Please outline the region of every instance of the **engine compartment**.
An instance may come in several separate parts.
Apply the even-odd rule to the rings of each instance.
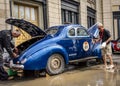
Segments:
[[[20,54],[25,50],[31,45],[39,40],[42,40],[40,39],[44,38],[44,36],[39,36],[32,38],[24,42],[17,46],[19,52],[17,53]]]

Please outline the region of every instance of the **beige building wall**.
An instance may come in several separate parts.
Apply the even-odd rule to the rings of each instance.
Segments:
[[[112,9],[113,13],[115,11],[120,11],[120,0],[112,0],[111,4],[112,2]]]
[[[0,0],[0,30],[7,29],[11,27],[5,23],[5,19],[10,17],[10,11],[9,0]]]
[[[61,20],[62,22],[61,17],[61,0],[48,0],[47,5],[48,3],[48,8],[47,6],[48,10],[47,13],[48,11],[48,27],[55,25],[57,25],[61,24]]]
[[[119,11],[119,5],[112,5],[112,11]]]
[[[120,0],[111,0],[112,4],[112,5],[116,5],[120,6]]]
[[[103,11],[102,7],[103,9],[102,4],[102,0],[96,0],[96,22],[100,22],[103,23],[103,12],[101,11]]]
[[[79,21],[80,20],[81,25],[87,28],[87,0],[80,0],[80,12],[79,12],[81,17],[80,17]]]
[[[115,11],[120,11],[120,0],[96,0],[96,4],[94,7],[94,5],[87,2],[87,0],[76,0],[74,1],[80,2],[79,13],[79,20],[80,24],[86,27],[87,27],[87,6],[88,6],[96,10],[96,22],[100,22],[103,23],[105,28],[109,29],[112,35],[113,35],[113,14],[111,14]],[[47,17],[48,27],[55,25],[57,25],[62,24],[61,15],[61,0],[47,0]],[[0,0],[0,30],[4,29],[8,29],[11,27],[5,23],[5,19],[10,17],[10,8],[9,4],[10,6],[9,1],[11,0]],[[116,36],[115,34],[115,38],[117,38],[117,31],[118,33],[117,29],[118,29],[116,26],[115,31],[114,29]]]
[[[103,21],[104,27],[108,29],[111,33],[112,37],[113,35],[113,20],[112,9],[112,5],[111,0],[103,0]]]
[[[93,9],[96,10],[96,22],[100,22],[103,23],[103,19],[102,10],[102,0],[96,0],[96,4],[88,3],[87,0],[80,0],[80,21],[81,25],[85,26],[86,28],[87,26],[87,6],[88,6]]]

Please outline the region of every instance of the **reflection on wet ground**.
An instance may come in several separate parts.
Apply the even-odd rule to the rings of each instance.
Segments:
[[[120,60],[118,57],[117,59],[115,58],[114,62],[118,64],[117,65],[115,69],[114,70],[110,70],[108,71],[104,69],[102,64],[98,65],[91,66],[87,67],[85,66],[79,67],[77,64],[77,69],[75,65],[71,65],[63,74],[61,74],[54,76],[49,76],[47,75],[46,77],[32,78],[18,79],[7,81],[0,81],[0,86],[120,86]],[[118,56],[113,56],[116,57]]]

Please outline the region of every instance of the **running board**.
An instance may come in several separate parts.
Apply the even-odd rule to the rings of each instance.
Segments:
[[[95,57],[87,57],[75,60],[68,61],[71,63],[76,62],[80,62],[93,59],[99,58],[97,56]]]

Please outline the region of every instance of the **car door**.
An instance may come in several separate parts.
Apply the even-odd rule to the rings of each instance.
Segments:
[[[95,24],[88,29],[87,30],[88,33],[92,39],[93,40],[93,44],[92,42],[91,45],[92,56],[97,56],[101,58],[101,47],[100,49],[101,45],[101,41],[97,42],[94,42],[94,40],[98,39],[99,37],[99,31],[97,23]]]
[[[67,33],[68,37],[68,42],[67,40],[68,44],[67,42],[68,50],[67,48],[68,52],[67,50],[69,57],[70,60],[74,60],[77,59],[78,52],[77,47],[76,33],[76,30],[74,26],[73,28],[72,28],[68,30],[68,35]]]
[[[77,33],[76,31],[77,35],[77,42],[78,54],[78,58],[82,58],[86,57],[91,56],[92,52],[91,48],[92,50],[91,44],[92,46],[92,40],[90,36],[87,32],[85,28],[83,27],[79,27],[76,29]]]
[[[61,47],[65,47],[63,48],[67,51],[69,59],[69,60],[73,60],[77,58],[77,51],[78,53],[77,47],[77,43],[75,42],[77,42],[75,38],[76,34],[75,32],[75,28],[73,27],[71,27],[66,30],[67,31],[66,34],[67,34],[66,37],[59,41],[59,44],[63,46]]]

